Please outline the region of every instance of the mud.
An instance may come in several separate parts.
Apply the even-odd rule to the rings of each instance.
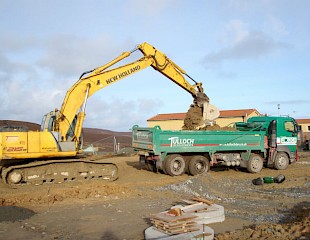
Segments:
[[[35,212],[29,209],[24,208],[20,207],[12,206],[1,206],[0,209],[0,222],[9,221],[11,222],[23,220],[27,219],[31,217],[35,214]]]
[[[243,229],[243,230],[234,231],[230,233],[220,234],[216,236],[215,240],[219,240],[242,239],[255,239],[266,240],[273,239],[277,240],[288,239],[310,239],[310,226],[309,207],[309,203],[306,203],[306,207],[299,208],[298,211],[307,213],[308,216],[303,217],[297,219],[293,222],[282,224],[270,224],[252,225]]]
[[[199,130],[214,131],[236,131],[236,129],[232,127],[222,127],[216,124],[212,125],[213,126],[209,125],[208,125],[204,127],[200,128],[199,129]]]
[[[210,125],[205,125],[205,127],[202,120],[203,114],[203,109],[204,108],[193,105],[191,105],[187,112],[184,120],[184,124],[182,128],[184,130],[203,130],[222,131],[236,131],[236,129],[232,127],[220,127],[220,126],[216,124]]]
[[[144,239],[143,231],[151,225],[149,218],[151,214],[167,210],[172,206],[182,203],[182,199],[189,199],[196,195],[210,200],[225,207],[225,222],[208,225],[213,228],[217,239],[309,239],[309,215],[310,183],[309,179],[310,161],[310,152],[302,152],[298,162],[289,166],[287,170],[279,171],[271,169],[264,169],[258,174],[251,174],[238,168],[211,168],[210,172],[202,176],[196,177],[185,175],[177,177],[146,171],[144,167],[139,164],[138,156],[113,158],[109,160],[119,165],[120,177],[117,181],[110,183],[98,180],[89,180],[82,182],[69,182],[61,184],[49,184],[37,186],[29,185],[13,188],[0,184],[0,205],[11,208],[0,207],[3,211],[7,211],[0,223],[1,239]],[[286,178],[284,182],[279,184],[266,184],[259,186],[253,184],[252,180],[259,177],[279,175],[283,174]],[[22,209],[30,210],[29,215],[27,211]]]
[[[203,109],[202,107],[199,107],[195,105],[191,105],[187,112],[184,120],[184,124],[182,128],[184,130],[194,130],[198,128],[198,127],[202,125]]]

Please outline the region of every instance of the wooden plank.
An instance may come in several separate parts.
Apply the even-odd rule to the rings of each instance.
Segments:
[[[197,224],[196,222],[191,222],[183,224],[173,225],[168,225],[162,222],[152,222],[154,226],[163,228],[168,229],[182,229],[190,227],[194,227],[198,225]]]
[[[193,201],[202,202],[207,204],[210,205],[214,204],[215,203],[211,201],[200,197],[196,197],[192,198]]]
[[[182,225],[190,223],[195,223],[196,221],[189,220],[185,221],[172,222],[168,222],[157,219],[150,218],[152,219],[150,220],[157,223],[161,223],[171,226],[175,226]]]
[[[196,201],[188,200],[184,199],[180,200],[188,204],[195,204],[198,202]]]
[[[187,213],[185,213],[180,216],[172,216],[167,214],[167,212],[160,212],[162,213],[152,214],[151,217],[153,218],[161,220],[168,222],[184,221],[187,220],[192,219],[198,217],[193,214]]]
[[[201,211],[206,211],[208,208],[210,206],[203,203],[197,203],[199,204],[195,204],[189,205],[183,208],[181,208],[184,213],[191,213]]]
[[[154,227],[160,231],[170,235],[185,233],[194,231],[198,231],[200,228],[196,221],[195,220],[198,216],[195,215],[190,213],[183,213],[183,211],[181,216],[175,216],[171,214],[167,213],[169,212],[167,211],[159,213],[155,214],[152,214],[150,219]],[[197,203],[192,206],[186,206],[185,209],[190,209],[191,212],[191,208],[194,208],[195,210],[207,207],[204,203]]]
[[[194,228],[198,228],[197,224],[195,225],[193,225],[185,227],[172,228],[168,228],[163,226],[158,225],[154,225],[155,227],[163,230],[171,232],[176,231],[180,231],[178,230],[182,231],[187,230]]]
[[[158,226],[168,229],[172,229],[185,228],[197,225],[197,223],[196,222],[192,222],[187,224],[173,225],[173,226],[165,224],[166,223],[156,222],[152,222],[153,225],[157,227]]]
[[[200,203],[195,202],[194,203],[183,207],[181,207],[181,211],[182,210],[194,207],[199,206],[201,206],[205,204],[201,202],[198,202]]]

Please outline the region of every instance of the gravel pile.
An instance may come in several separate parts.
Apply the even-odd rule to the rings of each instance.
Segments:
[[[176,184],[172,184],[156,188],[153,190],[160,191],[164,191],[168,190],[187,197],[199,196],[213,201],[224,206],[225,208],[225,215],[231,217],[235,217],[247,220],[256,223],[268,222],[273,223],[282,223],[293,217],[290,210],[283,200],[286,199],[298,199],[300,200],[309,198],[309,187],[280,188],[268,189],[263,188],[253,185],[250,179],[234,179],[230,178],[220,181],[211,174],[207,174],[204,176],[199,176],[191,178],[183,182]]]

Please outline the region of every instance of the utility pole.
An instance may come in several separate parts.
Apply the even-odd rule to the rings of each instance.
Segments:
[[[280,116],[280,104],[277,104],[278,110],[278,116]]]
[[[114,147],[114,153],[119,153],[120,147],[120,143],[118,143],[116,138],[114,135],[114,145],[113,143]]]
[[[113,145],[114,147],[114,153],[118,152],[117,151],[117,143],[115,135],[114,137]]]

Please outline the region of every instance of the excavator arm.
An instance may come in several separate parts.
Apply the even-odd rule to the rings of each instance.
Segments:
[[[5,132],[0,134],[0,145],[2,145],[0,152],[0,177],[5,183],[13,185],[26,183],[39,184],[46,182],[60,182],[78,179],[92,179],[94,178],[113,181],[118,178],[118,169],[115,164],[98,161],[91,159],[76,157],[81,150],[82,140],[81,133],[85,115],[85,111],[87,99],[95,93],[105,87],[150,66],[161,73],[191,94],[195,100],[193,105],[199,112],[203,108],[203,115],[195,120],[198,126],[203,118],[202,124],[215,119],[218,115],[218,110],[210,105],[208,97],[204,93],[201,83],[196,82],[192,85],[187,82],[185,77],[189,77],[183,70],[162,53],[147,43],[143,43],[133,51],[140,50],[144,56],[131,63],[117,67],[113,65],[130,56],[132,52],[125,52],[115,59],[105,65],[84,73],[80,78],[67,92],[60,110],[56,110],[46,114],[43,118],[40,131]],[[16,160],[22,161],[17,164]]]
[[[52,130],[60,133],[61,137],[61,141],[68,141],[68,132],[73,131],[74,133],[72,139],[77,142],[81,134],[82,127],[85,116],[85,110],[87,99],[96,92],[103,88],[150,66],[161,73],[188,92],[194,97],[194,104],[204,108],[204,121],[212,121],[218,117],[218,109],[209,104],[209,99],[203,91],[202,84],[195,81],[187,75],[185,71],[172,61],[164,54],[156,49],[148,43],[144,43],[137,46],[137,48],[130,52],[125,52],[115,59],[108,63],[95,69],[84,73],[76,83],[68,90],[60,110],[56,110],[57,114],[52,126]],[[134,62],[118,67],[110,69],[113,65],[130,56],[135,50],[141,50],[143,57]],[[194,84],[192,85],[184,78],[186,76],[193,80]],[[208,117],[209,112],[213,117]]]

